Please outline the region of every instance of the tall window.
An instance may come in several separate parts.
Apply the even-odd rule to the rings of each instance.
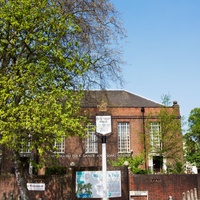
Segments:
[[[121,153],[130,153],[130,124],[127,122],[119,122],[118,125],[118,152]]]
[[[28,138],[24,139],[26,138],[22,139],[21,145],[21,149],[20,153],[26,153],[24,154],[31,153],[31,148],[30,150],[31,144],[31,138],[32,140],[31,135],[28,135]]]
[[[65,153],[65,137],[63,136],[59,141],[55,141],[54,143],[55,149],[55,153]]]
[[[95,134],[95,126],[93,125],[88,125],[87,127],[88,129],[86,133],[85,146],[85,153],[98,153],[98,139],[96,135]]]
[[[150,125],[150,140],[152,148],[155,150],[161,149],[162,145],[161,144],[161,137],[160,133],[161,129],[160,124],[159,122],[151,122]]]
[[[24,138],[22,141],[22,146],[20,154],[21,153],[31,153],[30,147],[31,143],[30,141],[26,141]]]

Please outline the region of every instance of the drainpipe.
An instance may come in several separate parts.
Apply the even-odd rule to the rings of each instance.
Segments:
[[[145,112],[145,108],[143,107],[141,107],[142,117],[142,123],[143,129],[144,143],[144,147],[143,145],[144,152],[145,166],[145,170],[147,170],[146,155],[146,142],[145,127],[145,118],[144,114]]]

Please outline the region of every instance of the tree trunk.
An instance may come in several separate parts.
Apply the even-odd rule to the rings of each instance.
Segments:
[[[21,172],[20,172],[19,168],[19,164],[18,160],[16,156],[16,155],[15,153],[15,158],[14,162],[15,166],[15,172],[17,184],[19,187],[20,192],[21,200],[29,200],[27,187],[26,184],[25,178]]]

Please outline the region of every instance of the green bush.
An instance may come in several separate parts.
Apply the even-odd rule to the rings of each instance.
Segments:
[[[178,161],[174,164],[167,164],[167,173],[170,174],[184,174],[185,173],[185,169],[183,163],[179,161]]]
[[[65,175],[67,171],[66,167],[60,166],[54,166],[50,167],[47,167],[46,169],[46,173],[44,174],[49,175]]]
[[[131,156],[123,156],[118,158],[118,160],[114,161],[109,161],[112,166],[124,166],[124,163],[125,161],[129,163],[129,166],[128,166],[133,173],[136,174],[147,174],[149,173],[148,170],[141,169],[140,166],[144,164],[144,159],[143,155],[138,155],[140,156],[136,156],[132,158]]]

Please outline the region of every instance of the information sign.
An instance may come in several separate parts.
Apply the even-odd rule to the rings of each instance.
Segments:
[[[130,195],[133,196],[148,196],[148,191],[130,191]]]
[[[45,183],[27,183],[27,188],[28,190],[37,191],[44,191],[45,189]]]
[[[100,134],[105,135],[109,133],[111,133],[111,116],[96,116],[96,132]]]
[[[102,198],[103,196],[103,189],[102,191],[103,180],[102,171],[80,171],[76,172],[76,194],[77,198]],[[107,197],[110,198],[117,197],[121,197],[121,171],[107,171]]]

